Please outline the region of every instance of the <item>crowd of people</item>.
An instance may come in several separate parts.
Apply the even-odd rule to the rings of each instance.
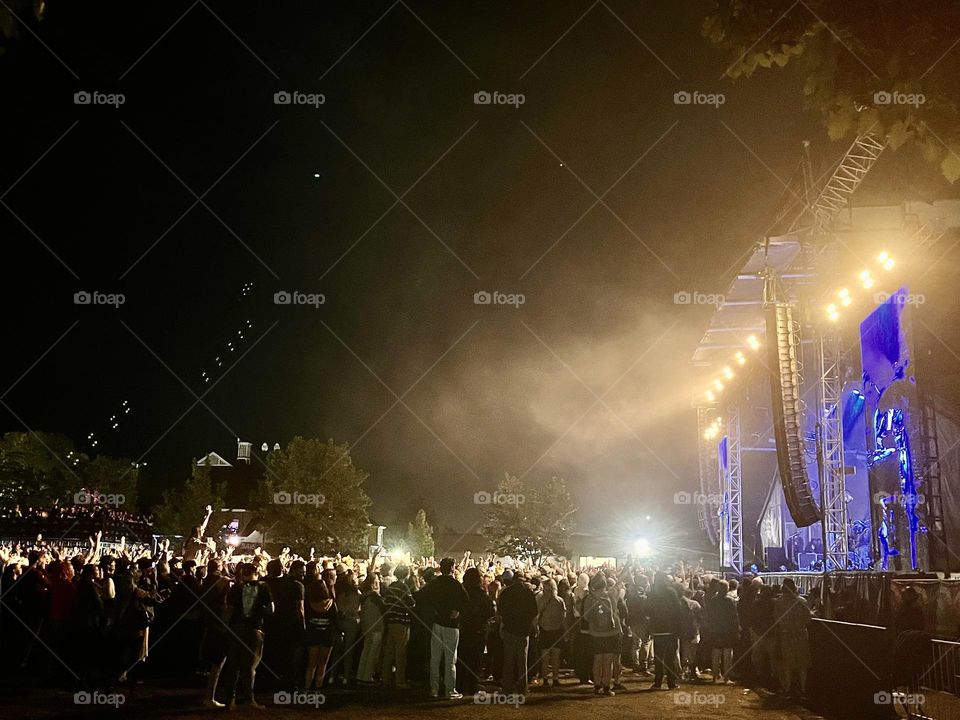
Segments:
[[[787,693],[803,693],[809,657],[807,630],[812,611],[791,580],[766,585],[758,576],[729,581],[683,563],[663,570],[632,563],[619,567],[572,568],[567,562],[505,565],[494,557],[426,558],[398,562],[374,552],[368,557],[298,555],[285,546],[274,558],[259,548],[244,555],[204,537],[208,515],[178,549],[165,540],[154,547],[123,544],[107,552],[96,535],[85,548],[62,548],[46,543],[0,548],[0,637],[8,650],[2,660],[49,682],[95,689],[163,677],[206,675],[203,705],[258,704],[253,693],[322,693],[334,688],[373,688],[453,699],[493,690],[514,698],[575,683],[607,697],[624,690],[624,672],[646,680],[651,688],[675,688],[681,683],[756,681]]]
[[[87,537],[99,532],[106,538],[117,539],[122,536],[147,540],[151,537],[153,518],[147,514],[126,511],[113,506],[93,502],[86,504],[55,505],[51,507],[23,507],[16,505],[0,508],[0,538],[33,538],[40,534],[45,534],[51,537]],[[84,499],[93,497],[85,494]]]

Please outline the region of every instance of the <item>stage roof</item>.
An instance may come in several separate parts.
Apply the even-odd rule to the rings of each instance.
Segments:
[[[746,261],[737,274],[711,318],[708,327],[691,359],[694,365],[709,365],[729,362],[732,352],[743,347],[745,338],[752,334],[763,331],[763,270],[768,267],[789,282],[790,271],[795,264],[800,251],[800,243],[796,234],[769,238],[768,242],[755,245]]]

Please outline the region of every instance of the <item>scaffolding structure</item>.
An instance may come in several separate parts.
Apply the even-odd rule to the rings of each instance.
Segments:
[[[821,330],[817,347],[819,370],[817,412],[818,473],[820,484],[820,502],[824,556],[824,571],[847,569],[849,556],[848,539],[848,523],[842,419],[842,393],[844,378],[844,356],[841,338],[838,333]]]
[[[724,478],[724,504],[727,514],[726,522],[729,527],[724,529],[723,537],[725,542],[729,542],[729,564],[736,573],[743,573],[743,556],[742,487],[741,439],[741,412],[739,401],[728,404],[726,433],[727,441],[727,471]]]

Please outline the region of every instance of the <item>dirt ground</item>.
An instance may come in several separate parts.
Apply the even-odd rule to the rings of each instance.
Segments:
[[[374,689],[347,692],[335,690],[321,697],[290,698],[291,704],[275,704],[271,694],[258,694],[258,700],[267,707],[265,711],[241,706],[231,711],[206,709],[199,706],[200,688],[165,687],[157,684],[143,685],[122,692],[122,698],[104,696],[78,698],[90,704],[77,704],[71,692],[5,687],[0,691],[0,716],[5,720],[33,719],[134,717],[144,720],[154,718],[207,719],[220,716],[240,719],[263,717],[308,718],[321,714],[327,718],[377,720],[436,720],[470,718],[481,720],[516,719],[518,711],[531,720],[555,720],[560,717],[618,720],[625,717],[638,717],[647,720],[698,718],[726,718],[732,720],[814,720],[816,716],[784,699],[758,693],[740,686],[700,685],[683,685],[676,691],[654,691],[649,689],[649,679],[628,676],[624,678],[627,689],[612,697],[595,697],[591,689],[565,680],[560,688],[549,690],[534,689],[519,703],[517,698],[490,694],[453,701],[431,699],[418,692],[389,693]]]

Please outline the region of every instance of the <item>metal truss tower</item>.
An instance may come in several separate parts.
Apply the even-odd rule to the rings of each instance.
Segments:
[[[844,356],[842,342],[838,334],[821,327],[817,349],[819,365],[817,420],[818,462],[825,571],[846,570],[848,563],[848,518],[847,514],[842,419],[843,413],[842,400]]]
[[[742,514],[742,475],[741,452],[741,410],[738,400],[729,405],[727,411],[728,465],[729,471],[725,479],[724,494],[730,528],[730,563],[735,572],[743,573],[743,537]]]

